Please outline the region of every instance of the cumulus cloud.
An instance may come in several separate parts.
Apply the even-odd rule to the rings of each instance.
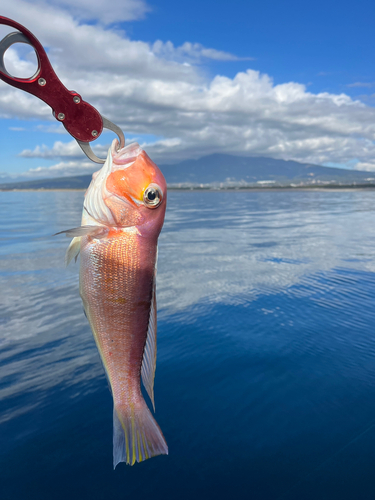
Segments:
[[[219,51],[215,49],[207,48],[198,43],[193,43],[187,42],[176,48],[173,43],[169,41],[165,43],[159,40],[152,45],[152,52],[159,57],[168,60],[173,60],[175,61],[196,63],[203,59],[210,59],[218,61],[230,61],[251,60],[255,59],[250,57],[241,58],[233,54],[223,51]]]
[[[98,169],[98,165],[90,161],[84,156],[82,151],[75,140],[71,140],[67,144],[57,140],[50,149],[47,145],[37,146],[32,150],[26,149],[20,152],[19,156],[25,158],[38,158],[50,160],[61,159],[58,163],[48,167],[42,166],[30,169],[28,172],[21,174],[24,175],[41,178],[42,177],[50,177],[78,175],[82,175],[92,173]],[[93,147],[94,153],[100,158],[106,158],[110,144],[98,144]]]
[[[40,10],[45,10],[45,9],[65,12],[81,22],[88,21],[98,21],[104,25],[114,23],[118,23],[124,21],[132,21],[144,18],[145,14],[151,11],[151,9],[144,0],[111,0],[110,4],[104,1],[78,0],[33,0],[33,4]],[[13,3],[20,4],[17,0]]]
[[[84,24],[70,7],[70,1],[54,3],[31,3],[25,0],[15,0],[4,6],[4,14],[26,24],[38,37],[47,49],[57,73],[68,88],[77,90],[105,116],[120,126],[128,134],[151,134],[163,139],[143,146],[158,162],[172,162],[218,152],[246,155],[268,156],[320,164],[352,164],[353,159],[371,171],[375,154],[375,109],[345,94],[313,93],[307,91],[306,86],[296,82],[291,82],[275,85],[271,76],[250,69],[239,73],[233,78],[218,75],[212,78],[202,72],[198,63],[208,59],[224,61],[238,60],[235,55],[188,42],[177,48],[170,42],[157,41],[153,44],[130,40],[123,31],[97,24]],[[37,118],[50,119],[50,109],[35,98],[3,84],[0,87],[0,115],[4,117]],[[57,158],[59,167],[54,166],[50,172],[62,172],[68,160],[82,158],[82,154],[73,141],[66,143],[58,142],[51,148],[42,146],[20,153],[24,157]]]
[[[160,161],[172,161],[192,157],[197,157],[219,151],[227,153],[270,156],[277,158],[286,158],[320,164],[331,162],[344,164],[356,158],[363,161],[375,156],[375,110],[345,95],[315,94],[309,93],[303,85],[292,83],[274,85],[272,79],[255,71],[249,70],[232,79],[218,76],[206,85],[191,84],[179,82],[171,83],[159,81],[144,82],[143,88],[133,87],[132,96],[127,102],[128,115],[122,115],[120,106],[111,108],[111,118],[122,126],[124,130],[131,129],[135,133],[155,132],[166,139],[147,145],[146,149]],[[107,95],[118,90],[109,84],[107,88]],[[43,155],[53,154],[45,149]],[[42,155],[35,151],[34,156]]]
[[[37,146],[32,150],[26,148],[18,155],[25,158],[55,159],[59,158],[63,160],[51,166],[41,166],[33,168],[22,174],[22,176],[40,178],[90,174],[99,169],[98,165],[86,159],[75,140],[65,143],[57,140],[51,148],[45,145]],[[179,150],[181,143],[181,139],[177,138],[171,138],[148,143],[144,142],[140,146],[144,149],[154,158],[162,157],[166,150],[171,151],[175,149]],[[101,144],[93,146],[94,151],[97,156],[105,160],[110,144]]]
[[[36,146],[34,150],[25,149],[18,155],[25,158],[51,158],[62,157],[60,158],[73,157],[78,158],[82,157],[82,152],[76,141],[72,140],[71,142],[65,143],[58,141],[55,142],[52,148],[49,148],[45,145],[40,146]]]
[[[355,169],[357,170],[368,171],[375,171],[375,158],[373,161],[365,162],[359,162],[355,165]]]
[[[28,78],[32,76],[36,73],[37,67],[37,61],[35,51],[29,46],[25,44],[18,44],[22,46],[18,49],[21,49],[24,57],[20,58],[14,48],[10,47],[6,52],[4,56],[4,62],[7,69],[10,74],[17,77],[24,78]]]
[[[82,160],[82,158],[79,160],[63,161],[49,167],[39,167],[31,169],[23,175],[34,178],[61,177],[91,174],[97,170],[98,170],[99,166],[88,160]]]

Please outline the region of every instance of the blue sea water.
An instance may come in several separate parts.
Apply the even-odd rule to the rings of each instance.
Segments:
[[[112,470],[112,401],[96,349],[78,294],[78,264],[64,268],[64,253],[69,240],[51,234],[80,224],[83,192],[7,192],[0,195],[0,331],[0,500],[84,500],[144,498],[163,499],[342,500],[375,499],[375,223],[375,191],[264,191],[256,192],[170,192],[165,225],[160,238],[158,273],[158,359],[155,384],[156,418],[169,444],[169,456],[161,456],[130,467],[123,464]]]

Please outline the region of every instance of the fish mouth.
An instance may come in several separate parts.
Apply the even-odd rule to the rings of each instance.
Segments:
[[[142,153],[142,149],[137,142],[132,143],[125,147],[121,149],[117,148],[118,144],[118,140],[116,139],[112,142],[111,149],[111,154],[113,162],[111,166],[111,171],[119,170],[119,169],[123,170],[131,166],[136,160],[138,156]]]

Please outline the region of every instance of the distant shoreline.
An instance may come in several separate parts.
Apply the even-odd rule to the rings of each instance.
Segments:
[[[208,192],[229,191],[233,192],[244,191],[291,191],[322,190],[330,190],[334,191],[341,190],[375,190],[375,184],[337,185],[331,184],[333,185],[317,185],[295,186],[269,186],[263,187],[255,186],[219,187],[168,187],[168,191],[203,191]],[[55,192],[63,191],[65,192],[70,191],[85,192],[88,188],[34,188],[36,189],[28,188],[23,189],[21,188],[14,188],[8,189],[0,188],[0,192]]]
[[[308,163],[301,163],[291,160],[280,160],[272,158],[246,156],[246,157],[215,153],[198,159],[185,160],[173,165],[158,165],[167,182],[168,190],[173,191],[229,191],[312,190],[375,189],[375,172],[346,169],[334,167],[325,167]],[[69,175],[61,177],[30,179],[23,177],[22,181],[17,178],[4,177],[8,182],[0,182],[0,191],[80,191],[86,189],[92,180],[91,172],[83,175]]]

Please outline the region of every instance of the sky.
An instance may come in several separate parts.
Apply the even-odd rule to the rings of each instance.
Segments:
[[[375,3],[371,0],[353,2],[332,0],[305,2],[295,0],[231,1],[193,0],[186,2],[155,0],[14,0],[0,3],[0,14],[25,25],[42,43],[57,74],[67,88],[76,91],[102,114],[121,127],[128,143],[138,141],[156,163],[165,164],[216,153],[279,158],[330,166],[375,171],[375,82],[374,61],[375,33]],[[52,116],[50,108],[39,99],[0,81],[0,180],[65,176],[91,173],[99,168],[84,156],[75,141]],[[15,76],[31,77],[37,68],[34,50],[24,44],[15,44],[5,52],[4,60],[7,71]],[[103,133],[93,144],[94,151],[104,158],[114,133]],[[0,38],[13,30],[0,25]]]

